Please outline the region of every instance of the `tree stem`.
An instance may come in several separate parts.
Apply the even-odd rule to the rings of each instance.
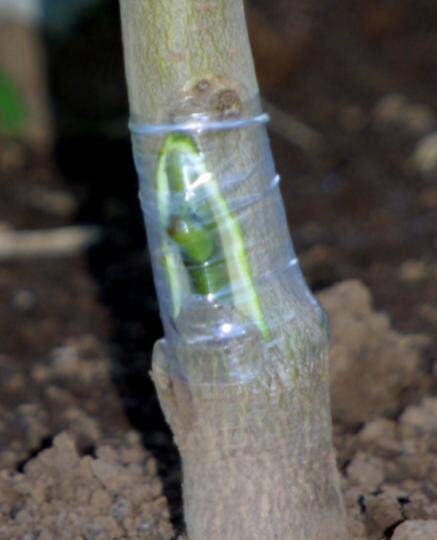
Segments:
[[[246,28],[243,5],[240,0],[145,0],[121,0],[121,11],[127,75],[131,113],[137,117],[154,121],[163,121],[168,119],[180,105],[181,99],[196,99],[193,93],[199,83],[218,77],[224,82],[241,85],[240,101],[245,103],[258,95],[258,88]]]
[[[332,445],[326,332],[321,311],[307,289],[294,256],[264,128],[255,127],[196,135],[196,143],[205,158],[205,165],[224,190],[224,178],[242,178],[226,194],[228,201],[252,201],[248,206],[238,206],[234,213],[238,220],[261,308],[270,330],[268,342],[244,318],[239,310],[229,306],[183,309],[176,323],[178,333],[170,339],[171,325],[166,326],[166,339],[156,344],[153,362],[153,378],[167,419],[173,430],[183,461],[185,519],[190,540],[346,540],[344,512]],[[200,113],[215,121],[249,117],[260,113],[258,90],[246,28],[242,0],[121,0],[126,67],[132,116],[135,122],[164,123],[187,120]],[[210,339],[198,339],[197,329],[223,328],[223,320],[237,326],[243,321],[245,332],[224,342],[211,333]],[[137,163],[157,156],[163,140],[136,143]],[[143,204],[150,204],[154,191],[146,188],[155,182],[153,173],[142,176]]]

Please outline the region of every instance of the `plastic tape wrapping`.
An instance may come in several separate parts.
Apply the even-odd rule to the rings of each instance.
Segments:
[[[257,376],[252,372],[256,362],[244,367],[241,358],[241,347],[266,350],[274,339],[276,325],[284,323],[284,301],[288,294],[310,304],[313,300],[302,278],[289,234],[279,188],[280,179],[275,170],[269,147],[266,128],[269,115],[262,114],[245,118],[213,120],[197,115],[181,123],[159,124],[130,123],[136,165],[140,183],[140,199],[146,225],[157,293],[167,342],[186,369],[195,373],[203,380],[213,377],[229,382]],[[291,307],[285,310],[290,320],[295,316]]]

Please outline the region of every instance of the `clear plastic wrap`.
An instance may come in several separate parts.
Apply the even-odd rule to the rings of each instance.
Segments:
[[[140,196],[146,227],[161,315],[168,344],[175,349],[181,343],[194,348],[198,346],[215,348],[255,338],[267,347],[272,347],[278,336],[277,328],[296,319],[297,311],[303,311],[320,320],[322,313],[303,280],[290,237],[279,187],[281,178],[276,174],[270,151],[266,128],[268,116],[260,113],[252,116],[215,120],[201,114],[194,114],[187,120],[166,124],[147,124],[134,119],[131,123],[135,161],[140,181]],[[232,369],[230,364],[226,366],[227,377]],[[241,365],[234,368],[241,375]]]

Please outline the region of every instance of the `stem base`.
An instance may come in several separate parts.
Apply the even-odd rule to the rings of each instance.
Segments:
[[[345,518],[331,438],[328,378],[322,374],[327,372],[327,358],[323,356],[316,361],[317,365],[312,377],[299,379],[289,386],[276,384],[274,389],[261,387],[258,380],[241,385],[190,385],[169,370],[170,362],[164,341],[159,341],[155,347],[153,365],[153,377],[166,417],[172,428],[182,457],[184,482],[183,489],[187,530],[189,540],[346,540]]]

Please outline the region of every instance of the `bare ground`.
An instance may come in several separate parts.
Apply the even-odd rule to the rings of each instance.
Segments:
[[[287,69],[278,69],[272,78],[262,60],[258,67],[267,99],[320,134],[320,146],[303,148],[281,135],[271,135],[290,224],[305,274],[330,314],[332,338],[332,384],[335,439],[352,530],[357,538],[407,540],[437,539],[437,412],[436,391],[437,263],[436,256],[437,161],[435,67],[436,2],[355,2],[336,1],[313,32],[304,38],[300,54],[290,54]],[[97,245],[83,254],[50,258],[41,256],[0,260],[0,540],[120,538],[168,539],[181,530],[180,474],[176,452],[148,377],[151,345],[161,332],[147,258],[128,139],[118,126],[104,124],[109,111],[126,113],[125,97],[118,82],[123,77],[118,32],[107,32],[106,23],[88,22],[67,45],[49,48],[49,66],[59,135],[54,157],[39,154],[14,141],[0,141],[0,230],[53,229],[73,224],[97,226],[103,235]],[[97,125],[78,126],[76,117],[86,117]],[[102,96],[98,104],[89,102],[87,95]],[[281,40],[284,52],[293,45]]]

